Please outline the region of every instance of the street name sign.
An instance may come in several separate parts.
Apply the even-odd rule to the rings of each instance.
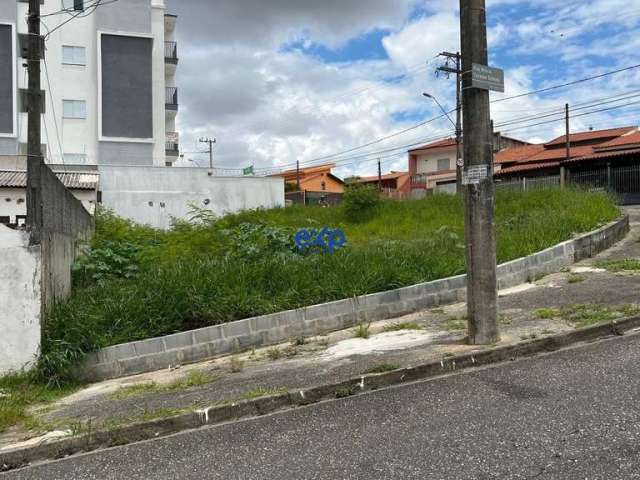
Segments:
[[[474,63],[472,66],[472,88],[475,88],[499,92],[504,92],[504,71],[500,69]]]

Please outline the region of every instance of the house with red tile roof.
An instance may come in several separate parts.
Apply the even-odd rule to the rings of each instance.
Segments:
[[[284,178],[285,183],[291,191],[297,190],[297,181],[299,175],[300,183],[300,191],[307,192],[315,192],[344,193],[344,181],[331,172],[336,165],[332,164],[325,164],[312,167],[300,168],[299,172],[295,169],[284,171],[280,173],[271,175]]]
[[[590,189],[605,190],[615,195],[620,203],[640,203],[640,130],[634,126],[573,133],[569,135],[569,149],[567,153],[567,139],[564,135],[542,145],[533,145],[519,149],[507,149],[496,154],[495,161],[500,168],[496,170],[496,181],[531,185],[560,184],[562,174],[566,184],[579,186]]]
[[[409,161],[409,174],[411,178],[411,184],[410,189],[414,191],[432,191],[452,193],[456,193],[456,143],[454,138],[447,138],[408,151]],[[494,137],[494,151],[500,151],[504,149],[524,147],[530,144],[526,142],[496,133]]]
[[[411,192],[411,175],[407,172],[393,172],[393,171],[388,174],[382,175],[380,179],[376,176],[366,177],[361,177],[355,180],[355,182],[372,186],[378,188],[379,181],[381,184],[383,194],[384,194],[390,198],[402,199],[408,197]]]

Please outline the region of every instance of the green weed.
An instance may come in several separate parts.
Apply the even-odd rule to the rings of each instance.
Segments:
[[[586,279],[585,277],[580,275],[573,274],[568,277],[567,282],[570,284],[580,283],[585,281]]]
[[[393,323],[385,326],[383,330],[386,332],[393,332],[405,330],[421,330],[424,328],[415,322],[406,322],[402,323]]]
[[[113,394],[111,398],[118,399],[122,399],[137,396],[178,391],[209,384],[217,380],[219,378],[201,370],[192,370],[185,376],[173,382],[164,385],[153,382],[143,383],[122,388]]]
[[[388,363],[381,363],[369,369],[364,372],[366,374],[377,374],[384,373],[396,370],[400,368],[401,368],[400,365]]]
[[[452,332],[466,330],[468,322],[466,316],[459,317],[449,317],[446,321],[442,323],[443,328],[448,331]]]
[[[620,260],[613,260],[596,262],[596,266],[613,272],[632,271],[640,271],[640,260],[631,258]]]
[[[542,319],[552,319],[559,316],[560,312],[556,309],[552,308],[539,308],[541,309],[534,310],[533,314],[535,318]]]
[[[361,322],[356,328],[352,330],[353,333],[356,338],[368,339],[370,336],[370,327],[371,323],[367,323]]]
[[[250,400],[264,397],[269,396],[279,395],[287,393],[287,389],[284,387],[274,387],[270,388],[260,387],[253,390],[244,393],[242,396],[243,399]]]

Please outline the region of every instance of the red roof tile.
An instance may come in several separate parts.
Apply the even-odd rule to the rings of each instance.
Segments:
[[[494,156],[494,163],[508,163],[525,161],[543,150],[545,146],[537,144],[520,147],[508,148],[496,153]]]
[[[409,176],[408,172],[394,172],[380,176],[382,180],[387,180],[400,178],[404,176]],[[378,176],[361,177],[356,181],[363,183],[378,181]]]
[[[409,149],[409,153],[413,153],[419,151],[434,149],[455,147],[456,143],[455,139],[451,138],[447,139],[441,140],[410,150]]]
[[[553,162],[544,162],[530,163],[518,164],[510,167],[504,168],[496,172],[497,176],[508,173],[513,173],[517,172],[530,171],[546,168],[558,167],[560,164],[560,162],[557,161]]]
[[[637,127],[630,126],[632,127],[624,127],[575,133],[569,135],[569,139],[573,143],[597,140],[602,140],[604,139],[618,137],[637,129]],[[559,145],[566,143],[566,135],[563,135],[544,145],[549,146]]]
[[[572,162],[589,161],[599,159],[603,159],[607,158],[618,157],[631,154],[640,154],[640,148],[633,149],[614,150],[604,151],[598,151],[592,154],[582,157],[572,158],[569,162],[574,163]]]
[[[633,133],[623,135],[599,145],[594,148],[597,150],[616,149],[622,147],[627,147],[631,146],[640,145],[640,131],[636,131],[632,132]]]

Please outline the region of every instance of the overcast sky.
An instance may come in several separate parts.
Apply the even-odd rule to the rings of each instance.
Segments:
[[[349,150],[330,159],[338,164],[338,175],[375,173],[377,156],[383,157],[383,170],[407,170],[406,145],[449,134],[451,124],[442,119],[361,149],[356,148],[415,125],[439,114],[436,106],[421,95],[425,90],[435,95],[446,108],[455,108],[455,80],[435,76],[437,52],[459,50],[459,21],[456,0],[167,0],[169,12],[178,14],[180,112],[177,120],[185,157],[206,166],[208,156],[195,153],[203,148],[196,143],[199,136],[216,137],[215,166],[228,168],[288,166],[296,161],[307,162]],[[491,64],[506,70],[506,93],[491,96],[500,98],[640,63],[640,0],[487,0]],[[577,105],[628,92],[630,96],[599,108],[632,103],[628,107],[577,118],[572,122],[572,130],[639,124],[639,113],[640,87],[640,68],[573,87],[492,105],[492,117],[498,122],[533,114],[545,115],[559,110],[567,102]],[[532,121],[505,127],[509,135],[533,141],[547,140],[563,133],[563,121],[524,129]],[[587,113],[594,109],[583,108],[579,113]]]

